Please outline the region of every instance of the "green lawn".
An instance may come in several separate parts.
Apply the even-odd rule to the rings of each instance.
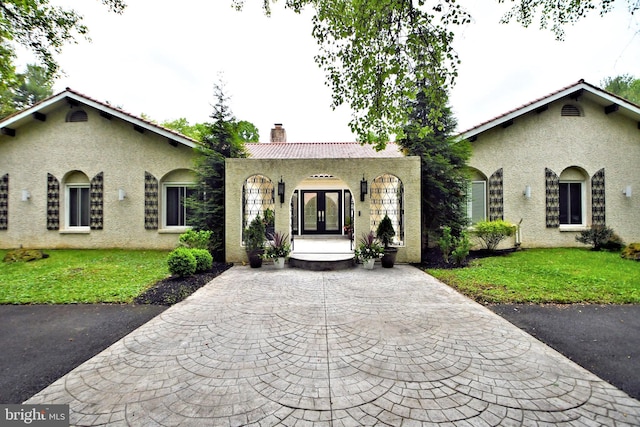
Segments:
[[[619,253],[595,252],[586,249],[568,248],[556,249],[532,249],[515,252],[509,255],[486,258],[473,261],[468,268],[448,270],[440,269],[427,269],[428,273],[477,301],[495,303],[592,303],[611,304],[640,303],[640,262],[622,259]]]
[[[94,250],[46,250],[49,258],[31,262],[5,263],[1,261],[7,251],[0,249],[0,304],[55,303],[127,303],[150,286],[169,275],[166,262],[168,251]]]

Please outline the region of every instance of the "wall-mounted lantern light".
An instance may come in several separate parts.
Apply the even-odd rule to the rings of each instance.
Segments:
[[[368,184],[363,174],[363,178],[360,183],[360,199],[362,203],[365,200],[365,196],[368,192]]]
[[[124,189],[122,189],[122,188],[118,190],[118,199],[119,201],[123,201],[126,197],[126,193]]]
[[[25,189],[23,189],[21,195],[21,199],[24,203],[25,202],[29,200],[31,196],[29,191]]]
[[[632,194],[632,190],[631,185],[627,185],[623,191],[623,194],[628,198],[630,198]]]
[[[279,182],[278,183],[278,187],[277,191],[280,199],[280,204],[284,203],[285,193],[285,184],[283,180],[282,175],[281,178]]]
[[[531,187],[530,185],[526,185],[524,190],[523,194],[526,199],[530,199],[531,197]]]

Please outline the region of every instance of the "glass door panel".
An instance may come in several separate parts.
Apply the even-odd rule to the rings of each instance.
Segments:
[[[326,192],[324,200],[325,206],[323,217],[324,221],[325,232],[340,232],[340,192]]]
[[[303,207],[303,234],[340,234],[342,225],[341,208],[341,191],[302,191]]]
[[[303,192],[303,206],[304,218],[303,231],[311,232],[318,231],[318,211],[317,207],[318,203],[318,194],[315,192]]]

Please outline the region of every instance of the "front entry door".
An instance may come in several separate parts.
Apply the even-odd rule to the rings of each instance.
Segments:
[[[306,190],[302,192],[302,201],[303,219],[302,230],[303,234],[341,234],[341,192],[325,190],[323,191],[310,191]]]

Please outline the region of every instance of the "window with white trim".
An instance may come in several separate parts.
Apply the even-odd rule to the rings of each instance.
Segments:
[[[585,225],[584,204],[584,183],[580,181],[561,181],[559,183],[559,219],[560,225]]]
[[[66,223],[69,228],[90,227],[90,187],[88,183],[86,184],[68,184],[66,187],[66,197],[67,203],[66,210],[67,214]]]
[[[187,206],[186,200],[193,195],[196,191],[192,184],[168,183],[164,185],[164,195],[163,199],[164,215],[163,215],[165,227],[185,227],[189,225],[190,210]]]
[[[486,220],[487,214],[486,187],[486,181],[470,181],[467,194],[467,216],[471,224]]]

